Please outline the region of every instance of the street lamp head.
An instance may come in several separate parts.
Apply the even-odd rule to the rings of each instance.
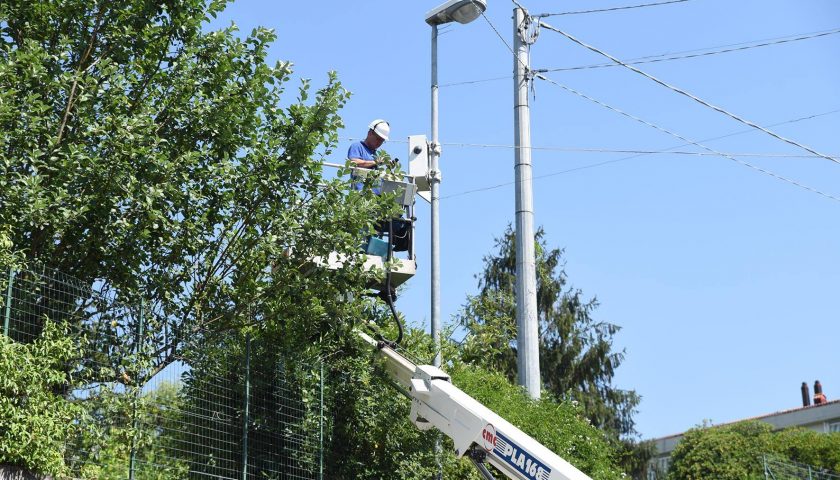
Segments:
[[[479,17],[486,10],[486,0],[450,0],[428,12],[425,19],[426,23],[433,26],[452,22],[453,21],[463,24],[469,23]]]

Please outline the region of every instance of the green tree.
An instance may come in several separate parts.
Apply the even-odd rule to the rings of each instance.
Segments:
[[[746,422],[729,426],[714,428],[698,428],[687,431],[672,455],[668,478],[681,479],[695,479],[714,478],[723,480],[748,479],[757,479],[762,476],[761,455],[769,451],[768,436],[772,430],[771,425],[761,422]]]
[[[616,325],[595,319],[592,315],[598,304],[596,299],[586,300],[580,290],[567,286],[568,280],[563,268],[562,249],[548,249],[541,227],[536,233],[537,308],[540,339],[540,365],[543,388],[559,398],[577,401],[594,425],[608,432],[615,438],[634,435],[633,413],[640,400],[635,391],[618,389],[612,382],[616,370],[624,359],[624,351],[613,351],[613,336],[621,329]],[[468,331],[462,346],[464,360],[503,373],[513,381],[516,377],[515,273],[515,234],[509,225],[502,236],[496,239],[496,252],[484,258],[484,271],[479,277],[479,295],[468,297],[465,307],[458,315],[458,324]]]
[[[212,341],[213,334],[241,327],[245,320],[267,322],[286,331],[286,342],[310,343],[327,332],[343,332],[360,303],[342,301],[345,292],[359,293],[368,274],[352,267],[332,273],[306,267],[312,257],[355,252],[365,230],[391,209],[386,197],[378,198],[366,191],[347,191],[341,181],[324,179],[319,162],[333,153],[341,120],[337,112],[349,96],[332,73],[324,86],[313,92],[309,80],[302,80],[295,98],[286,98],[291,63],[266,63],[267,50],[276,35],[261,27],[240,39],[235,26],[216,31],[204,31],[203,24],[225,7],[225,0],[106,1],[50,0],[36,2],[13,0],[0,3],[0,223],[0,248],[21,252],[27,263],[51,266],[107,293],[118,293],[124,305],[145,305],[146,332],[154,336],[153,363],[145,372],[147,378],[177,359],[187,342]],[[134,332],[139,315],[111,315],[121,330]],[[127,342],[104,347],[131,353],[136,346]],[[90,313],[90,306],[80,301],[78,312]]]
[[[792,428],[774,432],[772,425],[758,421],[747,421],[718,427],[698,427],[688,431],[672,453],[668,478],[675,480],[687,480],[713,478],[724,480],[759,479],[764,477],[762,457],[766,455],[784,462],[789,461],[809,465],[816,470],[825,469],[835,472],[840,471],[840,433],[822,433],[802,428]]]
[[[790,428],[774,433],[772,440],[773,445],[772,452],[776,454],[799,463],[810,465],[816,469],[826,469],[832,472],[840,473],[840,433],[834,432],[827,434],[804,428]]]
[[[361,259],[354,255],[366,231],[396,208],[387,196],[374,196],[369,188],[350,192],[343,181],[324,177],[320,163],[333,155],[342,122],[338,114],[349,95],[332,72],[318,89],[305,79],[289,94],[292,71],[290,62],[267,63],[267,50],[276,35],[263,27],[241,36],[235,26],[209,32],[205,22],[225,8],[226,0],[93,0],[11,0],[0,3],[0,261],[54,269],[77,278],[87,288],[72,299],[36,295],[40,308],[72,321],[74,330],[94,344],[84,347],[94,353],[64,364],[64,372],[83,371],[88,385],[104,384],[116,391],[134,391],[162,369],[196,351],[216,351],[241,330],[256,324],[273,333],[274,346],[284,352],[325,349],[345,338],[361,312],[364,287],[374,274],[358,267]],[[346,254],[346,268],[331,272],[312,261],[333,252]],[[30,315],[38,330],[46,324],[44,316]],[[125,440],[123,433],[112,429],[115,441]],[[137,331],[142,321],[145,335],[124,334]],[[58,287],[46,279],[43,288]]]

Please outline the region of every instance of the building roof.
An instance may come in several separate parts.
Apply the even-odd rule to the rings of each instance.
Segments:
[[[817,405],[804,406],[729,422],[713,425],[715,427],[730,425],[744,421],[757,420],[764,421],[779,429],[797,426],[803,426],[835,419],[840,419],[840,399]],[[670,452],[685,432],[652,439],[657,443],[660,454]]]

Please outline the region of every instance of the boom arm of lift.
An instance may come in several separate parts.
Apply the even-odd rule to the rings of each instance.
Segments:
[[[421,430],[436,428],[453,440],[456,457],[468,455],[485,479],[494,479],[483,463],[488,461],[508,478],[523,480],[590,480],[590,478],[554,453],[452,384],[448,375],[437,367],[426,365],[416,365],[388,346],[376,341],[366,334],[358,332],[365,341],[378,348],[385,361],[387,370],[394,381],[407,392],[412,401],[411,420]]]

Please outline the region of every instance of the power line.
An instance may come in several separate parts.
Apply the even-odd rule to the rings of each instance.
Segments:
[[[770,127],[774,127],[787,124],[795,123],[820,117],[840,112],[840,109],[834,109],[829,111],[797,118],[776,123],[769,125]],[[707,139],[701,141],[705,142],[727,138],[734,136],[755,132],[755,129],[746,129],[724,135]],[[682,144],[673,148],[680,148],[688,144]]]
[[[482,10],[481,15],[486,22],[495,33],[499,39],[500,39],[510,52],[516,59],[516,55],[513,49],[504,38],[500,33],[493,23],[492,23]]]
[[[536,176],[532,179],[542,179],[606,165],[636,158],[647,155],[645,152],[630,156],[601,162]],[[739,160],[731,158],[731,160],[796,186],[836,201],[840,200],[833,196],[786,178]],[[460,192],[442,197],[441,199],[457,197],[497,189],[517,183],[512,181]],[[776,126],[804,121],[840,112],[840,108],[828,111],[805,116],[772,124],[771,126]],[[702,140],[702,142],[707,142],[755,132],[755,129],[746,129],[727,134]],[[675,145],[672,149],[698,144],[700,142],[692,142],[685,139],[683,144]],[[618,110],[603,103],[588,97],[584,97],[612,110]],[[629,114],[622,113],[622,115],[629,116]],[[549,82],[557,83],[547,79]],[[636,120],[645,122],[640,119]]]
[[[467,85],[487,82],[503,80],[509,80],[513,77],[510,75],[499,77],[467,81],[455,82],[444,84],[439,85],[439,88],[449,87],[454,86]]]
[[[667,154],[709,156],[716,156],[716,154],[700,152],[679,151],[674,149],[691,146],[691,143],[685,143],[665,149],[657,150],[625,149],[589,148],[582,147],[532,146],[530,150],[545,151],[552,151],[576,153],[625,153],[634,154],[633,156],[615,160],[611,160],[604,163],[612,163],[618,161],[631,159],[640,156],[655,154]],[[450,147],[516,149],[516,145],[455,142],[442,142],[440,145]],[[781,158],[817,158],[812,155],[798,155],[775,153],[739,153],[727,152],[728,155],[743,157]],[[833,114],[840,113],[840,108],[770,124],[769,128],[799,122]],[[757,131],[751,128],[719,136],[700,140],[700,142],[709,142]],[[406,140],[391,139],[388,143],[408,144]],[[363,139],[354,137],[346,137],[341,140],[353,142]],[[324,165],[332,167],[339,165],[323,162]]]
[[[738,43],[689,50],[636,57],[626,61],[627,65],[635,65],[670,61],[716,55],[806,40],[840,33],[840,28],[831,30],[804,33]],[[536,71],[540,73],[572,71],[615,67],[620,65],[612,63],[605,63],[541,69]],[[490,78],[447,83],[439,85],[439,88],[474,84],[511,79],[511,75]]]
[[[817,38],[840,33],[840,28],[836,29],[789,35],[724,45],[637,57],[624,61],[629,65],[634,65],[663,62],[701,57],[741,51]],[[541,69],[536,71],[542,73],[571,71],[617,67],[617,63],[605,63]],[[511,75],[490,78],[455,82],[439,85],[440,88],[474,84],[511,79]]]
[[[634,9],[646,7],[658,6],[679,3],[683,3],[690,0],[670,0],[659,2],[642,4],[599,9],[576,11],[572,11],[556,13],[548,13],[537,15],[537,17],[544,17],[557,16],[572,15],[596,13],[617,11],[622,10]]]
[[[637,58],[624,62],[627,65],[635,65],[709,56],[747,50],[757,48],[782,44],[811,39],[840,33],[840,28],[832,30],[811,33],[793,37],[789,36],[776,39],[757,41],[763,43],[747,42],[748,44],[735,44],[741,46],[730,48],[723,48],[732,46],[711,47],[707,49],[698,49],[701,50],[711,50],[700,53],[687,53],[690,52],[696,52],[699,50],[693,50],[671,54],[663,54]],[[564,67],[544,69],[540,69],[539,72],[551,72],[570,71],[614,67],[620,65],[615,63],[603,63],[599,64],[594,64],[569,67]]]
[[[516,0],[512,0],[512,3],[517,7],[527,12],[527,9]]]
[[[669,130],[630,114],[586,95],[572,88],[558,83],[542,75],[536,76],[563,89],[615,112],[667,134],[719,156],[726,158],[747,167],[780,180],[812,192],[833,200],[840,202],[840,198],[828,194],[809,186],[805,185],[739,159],[713,149]]]
[[[673,149],[694,144],[688,143],[675,147],[657,150],[649,149],[577,147],[539,146],[523,147],[507,144],[495,144],[452,142],[441,142],[441,146],[461,148],[477,148],[508,149],[527,148],[533,151],[547,151],[573,153],[614,154],[655,155],[668,154],[686,156],[719,156],[723,154],[736,157],[745,157],[795,159],[811,159],[818,158],[813,155],[776,153],[750,152],[727,152],[717,153],[675,150]],[[346,165],[326,162],[320,162],[325,166],[337,168],[342,168]],[[408,144],[406,140],[389,140],[389,143]],[[727,135],[730,136],[755,131],[751,129]],[[356,141],[360,139],[347,136],[346,141]],[[840,112],[839,108],[829,113]],[[716,137],[716,139],[724,137]]]
[[[688,152],[674,151],[674,149],[696,144],[689,141],[664,150],[656,150],[646,151],[595,149],[552,147],[530,147],[535,150],[581,152],[616,153],[635,153],[631,156],[619,158],[536,176],[532,179],[539,179],[551,177],[629,160],[652,154],[665,154],[669,153],[704,156],[750,156],[792,158],[813,158],[813,156],[776,154],[746,153],[732,153]],[[772,127],[809,120],[833,114],[840,113],[840,108],[804,116],[771,124]],[[732,159],[737,162],[799,187],[827,197],[833,199],[834,197],[780,176],[738,160]],[[515,182],[506,182],[476,189],[464,191],[441,197],[441,199],[457,197],[491,190],[515,184]],[[443,143],[444,146],[514,149],[515,145],[459,143]],[[755,132],[755,129],[750,128],[715,137],[704,139],[699,142],[708,142]],[[325,166],[336,168],[342,168],[346,165],[323,162]],[[588,97],[583,97],[614,110],[618,110]],[[408,143],[404,141],[393,140],[389,143]],[[349,137],[344,140],[354,141],[359,139]]]
[[[576,147],[518,147],[514,145],[498,144],[454,143],[442,143],[443,146],[462,147],[508,149],[525,148],[535,151],[550,151],[572,153],[596,153],[613,154],[617,153],[626,154],[648,155],[665,154],[688,156],[718,156],[722,155],[718,153],[672,150],[674,149],[657,150],[627,149],[619,149]],[[799,155],[779,153],[746,153],[722,152],[722,154],[737,157],[778,158],[812,159],[817,157],[811,155],[799,154]]]
[[[729,112],[722,108],[714,105],[686,91],[665,82],[637,68],[627,64],[616,58],[592,46],[587,44],[567,33],[540,20],[539,25],[562,35],[576,43],[625,67],[643,76],[668,89],[685,96],[700,104],[719,112],[739,122],[761,131],[777,139],[800,148],[830,161],[840,164],[840,160],[828,155],[819,152],[809,147],[790,139],[784,137],[739,116]]]

